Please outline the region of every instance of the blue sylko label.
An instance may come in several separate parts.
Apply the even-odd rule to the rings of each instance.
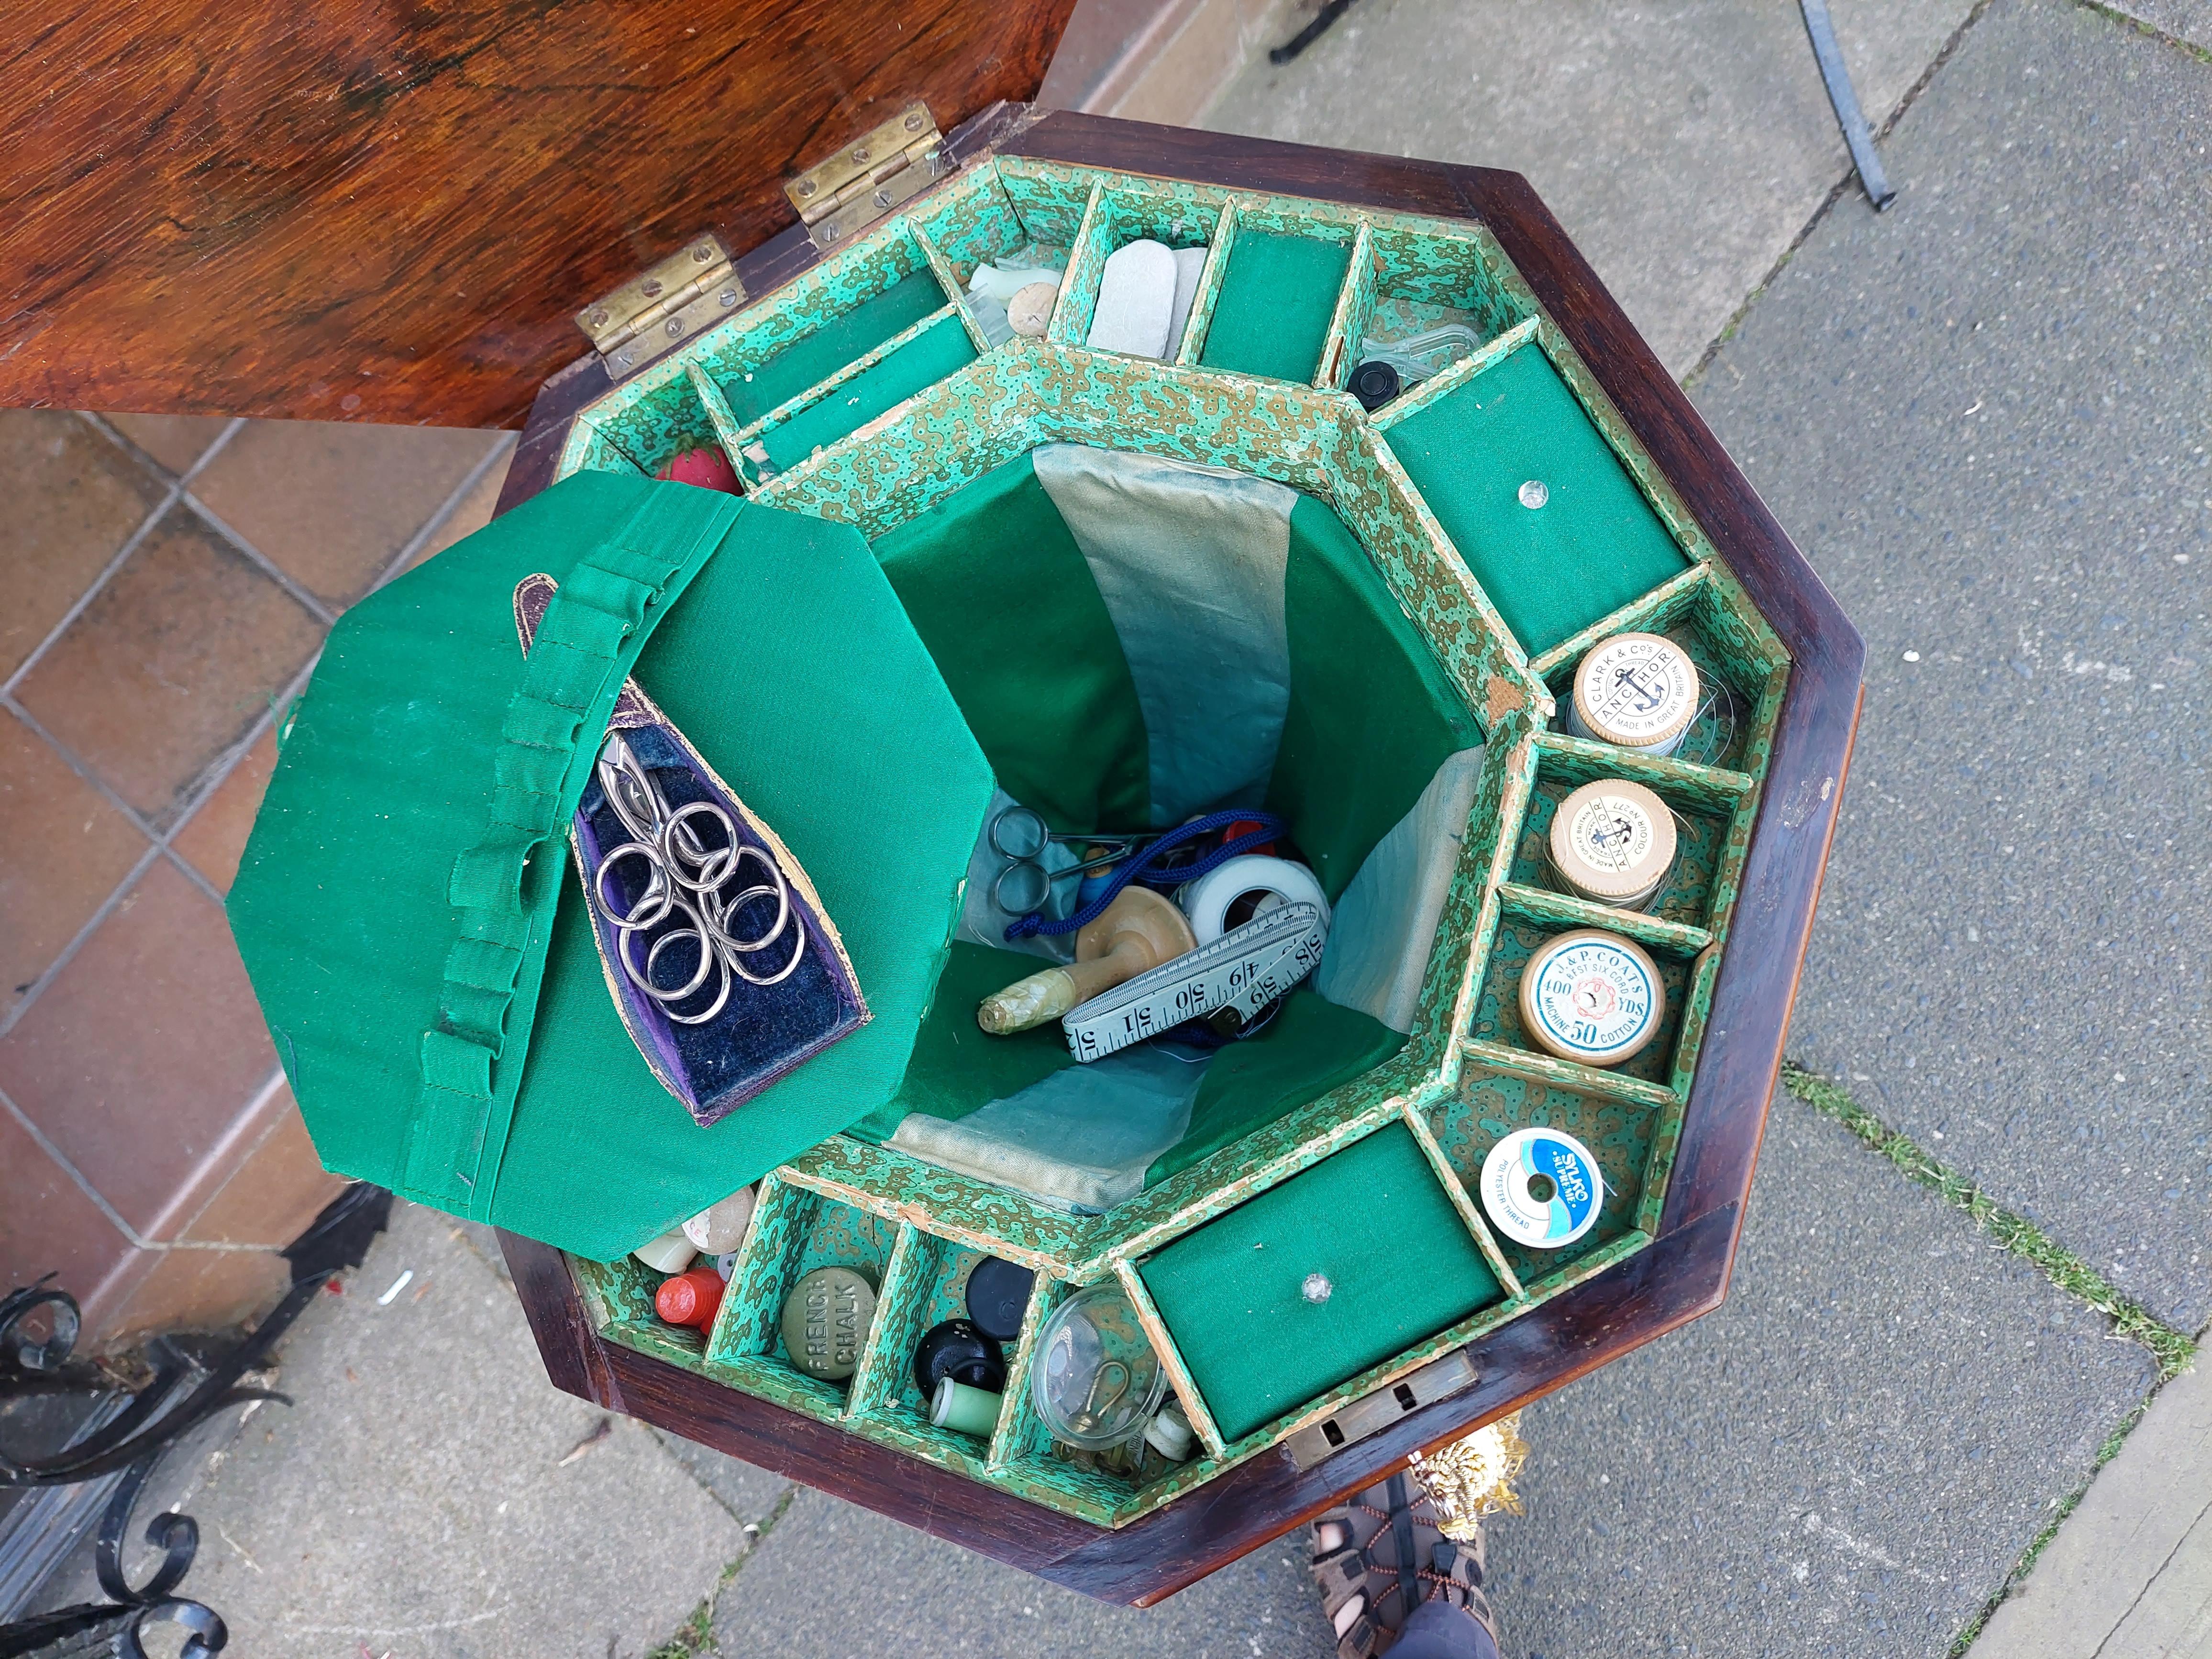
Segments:
[[[1541,1127],[1519,1130],[1502,1139],[1485,1158],[1480,1191],[1489,1219],[1509,1237],[1531,1248],[1559,1248],[1581,1237],[1594,1224],[1605,1187],[1595,1158],[1580,1141],[1561,1131]]]
[[[1595,1065],[1607,1065],[1628,1058],[1642,1048],[1657,1026],[1663,995],[1650,958],[1630,942],[1592,931],[1564,936],[1540,951],[1526,969],[1531,989],[1522,1000],[1532,1026],[1528,1035],[1553,1054]]]

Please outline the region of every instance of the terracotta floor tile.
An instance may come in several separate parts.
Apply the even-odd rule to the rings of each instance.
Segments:
[[[101,794],[75,773],[48,745],[12,714],[0,712],[0,1016],[9,1012],[121,882],[149,845],[143,834]]]
[[[183,1189],[210,1179],[209,1164],[276,1067],[273,1048],[219,906],[165,860],[155,861],[0,1043],[0,1086],[142,1237],[161,1237]]]
[[[174,475],[185,473],[229,424],[229,417],[163,415],[117,415],[105,418],[161,466]]]
[[[235,744],[319,646],[322,628],[283,587],[180,505],[162,520],[24,679],[16,695],[33,714],[151,821],[166,824],[210,766]]]
[[[303,1233],[319,1212],[343,1192],[349,1182],[324,1170],[289,1089],[280,1087],[263,1108],[268,1127],[218,1193],[184,1231],[185,1240],[283,1248]]]
[[[112,1315],[102,1309],[95,1328],[87,1330],[87,1347],[122,1347],[140,1338],[163,1333],[226,1330],[265,1313],[281,1299],[290,1284],[289,1264],[274,1252],[169,1249]]]
[[[454,507],[453,511],[428,538],[412,563],[422,562],[489,523],[508,470],[508,465],[494,464]],[[510,447],[508,459],[511,464],[512,452]]]
[[[164,484],[82,419],[62,410],[0,410],[0,481],[9,496],[5,598],[0,605],[0,678],[13,674],[64,615],[161,499]]]
[[[274,732],[265,732],[171,841],[171,846],[221,890],[228,891],[276,761]]]
[[[0,1108],[0,1291],[29,1284],[50,1271],[59,1273],[58,1284],[82,1303],[132,1249],[129,1241],[72,1179],[4,1108]]]
[[[502,434],[485,432],[321,422],[257,421],[239,433],[194,483],[193,492],[207,507],[305,587],[336,607],[350,603],[364,592]]]

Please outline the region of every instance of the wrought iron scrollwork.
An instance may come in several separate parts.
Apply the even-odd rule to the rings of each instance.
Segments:
[[[287,1296],[251,1334],[193,1382],[200,1364],[165,1338],[148,1346],[154,1376],[112,1419],[54,1453],[29,1456],[0,1445],[0,1486],[57,1486],[124,1474],[104,1511],[94,1547],[95,1574],[109,1604],[84,1603],[0,1626],[0,1659],[64,1659],[110,1654],[146,1659],[137,1632],[148,1624],[174,1623],[188,1632],[179,1659],[210,1659],[228,1644],[223,1620],[204,1605],[173,1594],[190,1569],[198,1542],[198,1527],[190,1516],[163,1512],[148,1522],[143,1540],[163,1552],[161,1561],[144,1584],[133,1589],[123,1570],[122,1552],[134,1508],[162,1456],[208,1418],[232,1406],[258,1400],[290,1403],[287,1395],[243,1382],[336,1271],[357,1265],[389,1216],[391,1194],[362,1183],[340,1195],[284,1254],[293,1271]],[[49,1276],[0,1298],[0,1393],[14,1392],[35,1380],[49,1386],[68,1361],[82,1325],[78,1306]]]

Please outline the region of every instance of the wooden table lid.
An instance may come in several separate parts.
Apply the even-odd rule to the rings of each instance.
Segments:
[[[0,404],[479,426],[520,423],[540,381],[589,348],[574,313],[708,229],[737,257],[799,221],[781,185],[919,98],[945,133],[994,102],[1034,95],[1073,0],[699,0],[684,6],[621,0],[590,6],[479,0],[428,9],[342,0],[319,6],[219,5],[206,0],[64,0],[0,60]]]

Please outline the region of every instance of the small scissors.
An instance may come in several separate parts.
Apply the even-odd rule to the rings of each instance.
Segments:
[[[735,978],[762,988],[778,984],[795,971],[806,947],[804,922],[793,923],[788,883],[772,857],[763,848],[741,840],[729,814],[712,801],[701,799],[674,809],[619,734],[611,734],[597,761],[597,775],[610,805],[632,838],[605,853],[591,885],[599,912],[617,930],[617,953],[629,979],[678,1024],[704,1024],[726,1006]],[[623,914],[604,890],[607,872],[628,856],[644,859],[649,871],[644,892]],[[669,945],[687,939],[699,950],[699,965],[684,985],[665,990],[652,980],[658,957]],[[730,930],[738,909],[756,898],[774,898],[777,906],[775,924],[756,939],[741,939]],[[751,972],[744,958],[774,944],[789,926],[797,939],[789,960],[771,976]],[[641,966],[632,957],[629,937],[658,926],[673,915],[686,922],[652,941]],[[766,871],[769,880],[724,896],[743,861],[750,856]],[[720,980],[713,1003],[703,1013],[682,1014],[674,1006],[701,992],[712,976]],[[695,824],[702,820],[718,826],[723,840],[720,846],[705,846]]]
[[[1053,884],[1068,876],[1084,874],[1116,864],[1158,836],[1154,834],[1051,833],[1043,817],[1032,809],[1018,804],[1006,806],[989,823],[988,837],[992,849],[1009,861],[993,882],[992,896],[999,908],[1016,916],[1038,911],[1048,901]],[[1052,842],[1077,842],[1112,850],[1060,870],[1048,870],[1042,855]]]

